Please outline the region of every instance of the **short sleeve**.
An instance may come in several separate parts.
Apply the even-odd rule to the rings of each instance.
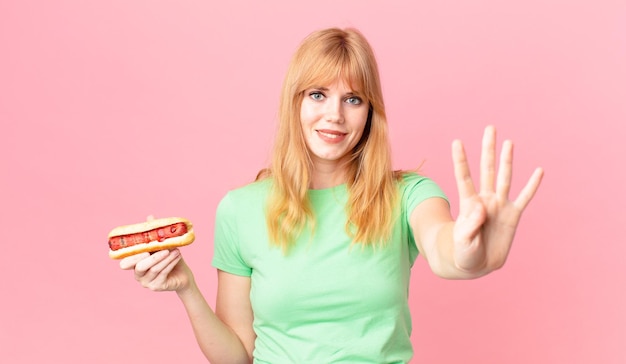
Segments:
[[[236,204],[229,192],[220,202],[217,208],[215,221],[214,244],[214,250],[212,266],[229,273],[241,276],[251,276],[252,268],[246,263],[241,254],[240,245],[240,241],[238,234],[236,208]]]
[[[410,216],[410,214],[417,205],[428,198],[437,197],[443,198],[444,200],[448,201],[447,197],[441,189],[432,179],[413,173],[408,173],[403,178],[402,201],[404,207]]]

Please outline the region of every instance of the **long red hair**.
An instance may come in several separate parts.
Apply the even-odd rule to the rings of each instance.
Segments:
[[[306,226],[314,232],[315,220],[307,195],[311,177],[311,161],[301,128],[300,109],[305,90],[315,85],[329,85],[340,78],[365,98],[371,106],[367,124],[361,140],[353,150],[347,169],[348,200],[346,230],[353,242],[368,245],[382,245],[388,239],[396,215],[397,191],[396,180],[399,176],[392,170],[385,110],[378,68],[372,48],[362,34],[354,29],[331,28],[314,32],[304,39],[292,58],[283,84],[278,115],[279,124],[270,168],[259,172],[259,178],[273,177],[273,185],[267,207],[267,222],[271,242],[287,251]]]

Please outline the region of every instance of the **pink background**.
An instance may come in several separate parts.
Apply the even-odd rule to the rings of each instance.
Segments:
[[[142,288],[107,255],[106,234],[114,226],[143,220],[146,215],[188,217],[196,224],[197,242],[183,251],[210,303],[215,299],[215,271],[210,267],[214,211],[225,191],[250,181],[267,161],[271,145],[280,86],[288,60],[300,40],[311,31],[328,26],[357,26],[370,39],[379,59],[390,122],[395,168],[412,168],[424,162],[422,171],[439,182],[457,206],[449,144],[455,137],[465,140],[475,171],[483,126],[495,124],[501,137],[516,141],[515,195],[536,165],[546,169],[544,183],[524,217],[506,267],[492,275],[476,281],[446,281],[435,277],[420,258],[414,270],[411,289],[416,363],[626,363],[626,245],[619,229],[625,226],[626,8],[625,1],[340,1],[118,1],[4,1],[0,2],[0,220],[2,235],[0,323],[0,361],[7,363],[203,363],[181,305],[173,293],[153,293]]]

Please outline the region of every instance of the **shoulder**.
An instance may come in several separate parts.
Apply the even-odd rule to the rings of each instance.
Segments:
[[[272,184],[272,180],[270,178],[266,178],[261,180],[255,181],[239,187],[229,190],[222,199],[222,201],[229,200],[234,202],[241,201],[249,201],[254,200],[260,198],[265,198],[269,192]]]
[[[409,171],[403,171],[398,179],[398,184],[401,190],[405,190],[420,185],[438,185],[430,178],[419,174],[415,172]]]
[[[447,197],[443,191],[436,182],[432,179],[414,172],[402,172],[401,178],[398,179],[399,190],[402,201],[409,209],[409,210],[413,208],[423,200],[434,197],[439,197],[447,200]]]
[[[270,178],[265,179],[253,182],[246,185],[229,190],[222,198],[218,205],[218,214],[223,215],[240,214],[254,207],[264,207],[268,195],[272,185],[272,182]]]

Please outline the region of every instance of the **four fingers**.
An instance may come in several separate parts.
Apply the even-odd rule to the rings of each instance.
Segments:
[[[480,193],[486,195],[495,193],[498,200],[503,201],[508,201],[511,185],[513,165],[513,143],[508,140],[503,142],[498,169],[496,173],[496,132],[494,126],[489,126],[485,128],[482,143],[482,149],[480,163]],[[476,194],[475,188],[470,173],[469,165],[465,151],[461,142],[455,139],[452,148],[454,170],[459,196],[461,199],[470,197]],[[543,175],[543,170],[538,168],[533,174],[524,188],[514,203],[517,209],[523,210],[533,197],[539,186]]]

